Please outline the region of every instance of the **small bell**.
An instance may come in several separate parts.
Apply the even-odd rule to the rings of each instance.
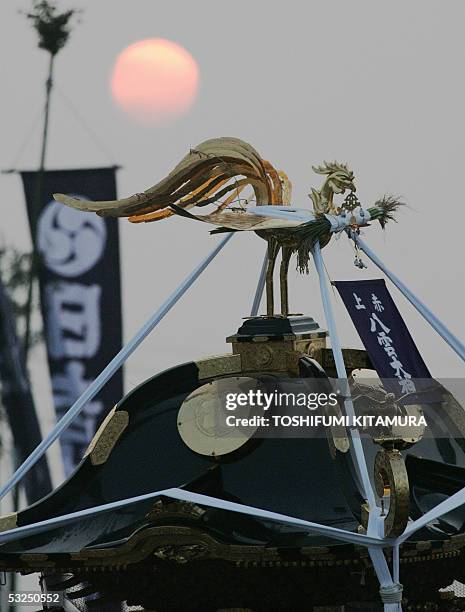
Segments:
[[[354,260],[354,265],[360,269],[366,269],[367,267],[367,266],[363,261],[358,254],[357,254]]]

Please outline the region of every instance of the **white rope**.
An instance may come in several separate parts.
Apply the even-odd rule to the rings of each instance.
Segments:
[[[461,358],[465,362],[465,346],[429,309],[394,273],[390,271],[371,249],[365,243],[355,232],[351,231],[349,235],[356,244],[370,259],[391,281],[443,339]]]
[[[386,542],[381,539],[374,538],[340,529],[269,511],[192,492],[177,488],[170,488],[89,508],[24,526],[11,529],[0,534],[0,545],[14,541],[20,538],[41,533],[53,528],[57,528],[76,521],[92,517],[105,512],[122,508],[158,497],[166,497],[189,502],[201,505],[244,514],[262,519],[284,523],[292,526],[301,528],[311,533],[316,533],[334,539],[350,543],[379,549],[383,555],[381,548],[386,546]]]
[[[405,541],[414,533],[428,524],[439,518],[443,515],[448,513],[465,504],[465,487],[444,501],[440,503],[421,517],[409,524],[403,534],[398,537],[395,541],[397,545]]]
[[[381,600],[384,606],[384,612],[401,612],[402,591],[403,589],[402,585],[396,581],[394,581],[389,570],[383,550],[370,547],[369,550],[370,557],[377,577],[380,584],[380,588],[379,591]]]
[[[355,232],[349,232],[349,235],[355,243],[371,260],[385,274],[452,349],[465,361],[465,346],[417,297],[396,275],[387,268],[379,258],[365,243]],[[465,504],[465,487],[443,502],[442,502],[418,519],[409,524],[403,534],[396,539],[396,545],[394,548],[394,573],[398,572],[399,557],[398,550],[398,545],[408,539],[412,534],[441,516]]]
[[[254,298],[250,316],[253,317],[257,316],[259,309],[265,285],[266,279],[266,274],[268,263],[268,251],[266,250],[262,265],[258,282]]]
[[[329,334],[337,372],[338,378],[347,382],[347,374],[336,326],[324,271],[324,267],[319,243],[317,242],[314,247],[312,252],[316,268],[319,276],[320,290]],[[357,428],[351,428],[350,433],[352,440],[356,463],[361,480],[364,495],[368,502],[371,511],[376,505],[375,497],[369,476],[363,448],[359,432]],[[353,420],[355,417],[355,413],[348,389],[345,392],[346,397],[344,401],[346,412]]]
[[[398,583],[399,582],[400,572],[400,554],[399,545],[395,544],[393,548],[393,578],[394,582]]]
[[[377,505],[370,509],[368,520],[367,535],[383,538],[384,536],[384,522],[385,518],[382,513],[382,509]]]
[[[32,452],[0,490],[0,500],[12,489],[35,464],[59,436],[75,419],[87,404],[100,390],[158,324],[184,294],[227,243],[233,235],[229,232],[211,252],[189,275],[168,298],[128,343],[122,348],[56,424],[52,430]]]
[[[388,543],[384,536],[384,519],[381,515],[381,510],[376,504],[376,500],[369,476],[363,447],[358,429],[353,428],[350,430],[357,466],[361,477],[365,495],[369,505],[368,537],[378,537]],[[319,243],[316,243],[312,252],[319,277],[322,300],[338,377],[340,379],[348,380],[341,347],[338,336],[328,290],[324,273],[324,267]],[[369,546],[368,551],[377,577],[380,584],[380,593],[384,606],[384,612],[401,612],[400,599],[393,599],[400,586],[394,583],[382,549]],[[345,399],[345,408],[348,416],[356,416],[350,396]]]

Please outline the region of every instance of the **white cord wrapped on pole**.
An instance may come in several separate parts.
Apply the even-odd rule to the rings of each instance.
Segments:
[[[379,591],[380,593],[381,599],[384,604],[400,604],[402,600],[403,586],[397,583],[393,583],[392,585],[381,586]],[[395,605],[394,610],[398,609],[398,605]]]

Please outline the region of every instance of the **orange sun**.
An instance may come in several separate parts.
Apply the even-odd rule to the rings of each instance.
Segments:
[[[111,89],[115,102],[133,118],[139,122],[159,125],[170,121],[186,113],[193,104],[198,90],[199,72],[197,64],[189,52],[179,45],[171,41],[159,38],[142,40],[127,47],[118,55],[111,77]]]

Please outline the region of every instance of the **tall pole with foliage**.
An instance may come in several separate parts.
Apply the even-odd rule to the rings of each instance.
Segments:
[[[48,72],[45,84],[45,98],[42,137],[34,203],[35,210],[38,211],[42,201],[43,183],[48,141],[51,96],[53,87],[54,67],[55,58],[67,43],[71,32],[71,22],[73,17],[78,11],[71,9],[63,12],[59,12],[55,2],[47,0],[33,0],[31,11],[25,13],[26,18],[30,21],[38,36],[38,47],[49,53]],[[34,220],[37,216],[33,214],[31,218],[31,227],[33,234],[32,245],[25,311],[25,327],[23,348],[24,352],[24,358],[26,362],[29,349],[31,345],[31,323],[33,308],[33,302],[34,286],[38,261],[38,255],[35,244],[35,233],[36,229]],[[17,508],[19,503],[19,494],[18,487],[15,488],[13,500],[14,507]],[[16,585],[15,573],[11,575],[10,590],[14,592]],[[9,607],[9,612],[14,612],[15,607],[13,603]]]
[[[59,12],[55,2],[47,0],[33,0],[32,10],[25,14],[32,24],[38,35],[38,47],[49,53],[48,75],[45,84],[45,99],[41,148],[34,203],[34,207],[38,212],[42,199],[43,183],[48,141],[50,107],[54,73],[54,62],[57,55],[65,46],[71,33],[71,20],[79,12],[74,9]],[[24,351],[26,360],[30,345],[33,291],[37,267],[37,254],[33,235],[33,240],[30,277],[29,281],[26,314],[26,320],[24,344]],[[36,215],[31,215],[31,227],[34,234],[36,229],[34,222]]]

